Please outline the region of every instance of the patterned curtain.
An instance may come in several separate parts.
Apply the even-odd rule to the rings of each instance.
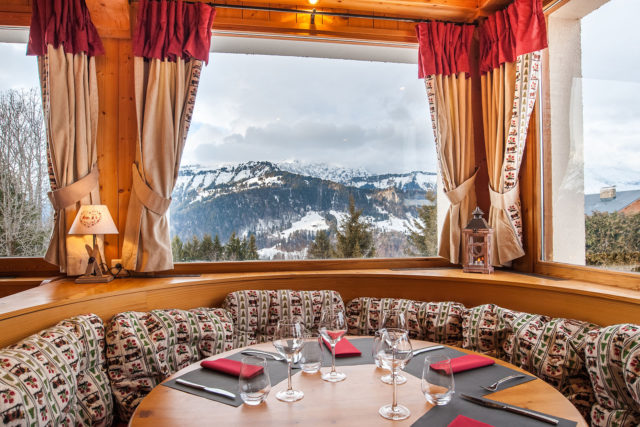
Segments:
[[[524,151],[530,117],[535,104],[540,76],[540,50],[547,47],[546,27],[541,0],[517,0],[505,9],[492,15],[479,27],[481,87],[485,145],[489,177],[491,207],[489,214],[489,224],[494,230],[492,246],[494,266],[508,265],[511,261],[524,255],[522,214],[520,202],[518,177]]]
[[[185,3],[181,1],[153,0],[141,0],[139,4],[137,23],[133,39],[135,95],[138,128],[137,147],[135,161],[132,166],[133,186],[128,209],[123,249],[123,264],[126,269],[145,272],[173,269],[168,218],[166,214],[171,202],[171,196],[178,174],[182,152],[186,139],[193,110],[203,61],[208,61],[212,25],[216,9],[203,3]]]
[[[54,231],[44,260],[59,266],[61,272],[71,275],[79,275],[85,272],[88,260],[85,244],[92,244],[92,236],[72,236],[67,234],[81,204],[100,204],[96,146],[98,114],[98,95],[94,55],[105,53],[99,36],[92,22],[84,0],[65,2],[52,2],[48,0],[35,0],[32,5],[32,17],[27,54],[38,56],[44,115],[47,132],[47,152],[51,189],[49,197],[54,209]]]
[[[469,48],[474,29],[472,25],[458,25],[439,22],[419,23],[416,28],[419,45],[419,78],[424,78],[430,107],[431,119],[435,137],[437,154],[446,196],[451,203],[443,225],[438,254],[453,263],[459,263],[461,259],[461,229],[467,224],[476,205],[475,180],[476,173],[474,147],[469,54]]]

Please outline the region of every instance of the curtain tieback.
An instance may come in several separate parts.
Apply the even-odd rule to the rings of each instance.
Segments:
[[[165,198],[149,187],[142,178],[139,172],[137,165],[134,163],[132,166],[133,186],[135,193],[142,204],[151,211],[159,215],[164,215],[169,208],[171,202],[171,198]]]
[[[519,184],[516,184],[516,186],[504,193],[494,192],[489,184],[489,189],[491,206],[497,209],[507,209],[511,206],[517,205],[519,198]]]
[[[98,169],[95,165],[89,174],[88,174],[74,183],[47,193],[53,207],[57,211],[65,208],[76,203],[89,194],[99,185],[99,173]]]
[[[445,192],[445,194],[449,200],[452,205],[459,205],[467,196],[469,192],[473,188],[478,169],[476,168],[472,176],[465,181],[457,187],[455,189]]]

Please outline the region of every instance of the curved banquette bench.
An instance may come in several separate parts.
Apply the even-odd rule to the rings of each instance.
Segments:
[[[7,328],[14,321],[38,318],[38,312],[48,313],[50,319],[68,312],[96,311],[98,315],[74,316],[0,351],[0,416],[4,424],[23,425],[24,417],[33,425],[78,425],[110,425],[116,412],[121,420],[127,420],[141,399],[157,384],[173,372],[204,357],[236,347],[268,340],[277,319],[300,315],[309,326],[316,324],[323,309],[329,305],[342,306],[346,302],[350,335],[369,335],[376,329],[382,310],[395,305],[406,311],[411,335],[418,338],[460,346],[500,357],[537,375],[563,392],[593,425],[634,426],[640,422],[640,330],[632,324],[618,324],[600,328],[596,322],[570,320],[545,311],[545,315],[518,310],[518,305],[470,304],[451,298],[379,298],[391,294],[402,296],[413,294],[468,294],[469,284],[461,285],[458,276],[451,280],[436,279],[437,289],[430,289],[425,277],[412,277],[415,273],[390,273],[398,280],[390,281],[387,273],[367,276],[366,288],[377,297],[358,297],[359,286],[354,274],[323,272],[323,277],[301,273],[291,275],[263,274],[261,278],[247,276],[222,278],[216,285],[216,298],[209,298],[213,287],[210,278],[148,279],[141,290],[140,283],[121,281],[98,290],[94,287],[78,297],[80,286],[66,299],[0,317],[0,341],[17,332]],[[635,306],[631,292],[628,299],[616,297],[618,311],[625,318],[640,323],[627,309]],[[481,288],[497,288],[506,291],[505,278],[498,274],[474,284]],[[567,292],[553,282],[535,291],[540,295]],[[322,289],[334,284],[339,291],[309,291],[277,289],[305,283],[298,287]],[[575,299],[583,301],[596,298],[597,291],[578,291]],[[537,285],[536,278],[527,278],[531,283],[521,283],[524,295]],[[62,355],[69,353],[66,344],[78,358],[65,360]],[[70,283],[49,284],[64,292]],[[34,388],[31,378],[38,377],[43,389]],[[19,363],[25,365],[38,375],[14,367]],[[386,285],[382,289],[374,284],[382,277]],[[26,304],[33,301],[35,295],[23,295]],[[64,346],[58,347],[61,342],[56,334],[64,334]],[[259,281],[261,290],[249,289]],[[158,294],[172,295],[163,301]],[[422,292],[415,292],[418,284],[423,286]]]

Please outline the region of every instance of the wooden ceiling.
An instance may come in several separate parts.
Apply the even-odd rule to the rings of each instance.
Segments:
[[[415,24],[405,22],[354,18],[317,16],[313,24],[308,14],[232,9],[220,7],[214,25],[214,31],[222,32],[259,33],[350,38],[402,42],[415,42],[414,30]],[[356,14],[438,20],[469,23],[475,22],[508,5],[513,0],[318,0],[315,5],[310,5],[307,0],[242,1],[232,0],[222,0],[215,3],[224,4],[304,10],[314,9],[321,11]],[[121,0],[86,0],[94,23],[102,38],[129,38],[131,33],[130,26],[130,15],[135,13],[137,1]],[[30,22],[31,4],[32,0],[2,0],[0,7],[0,25],[17,26],[28,26]]]

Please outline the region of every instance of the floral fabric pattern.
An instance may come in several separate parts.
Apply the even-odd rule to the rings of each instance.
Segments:
[[[235,336],[234,347],[241,347],[271,340],[277,323],[281,319],[299,318],[308,330],[317,329],[322,311],[328,307],[336,307],[344,311],[344,304],[339,293],[330,290],[310,291],[278,290],[244,290],[228,293],[222,305],[231,315],[235,329]]]
[[[605,426],[620,427],[635,426],[640,423],[640,326],[629,324],[620,324],[590,331],[586,338],[585,355],[587,368],[595,394],[596,404],[592,406],[591,421],[593,426]]]
[[[460,345],[462,340],[462,314],[465,308],[462,304],[453,302],[422,302],[404,299],[359,297],[353,300],[347,305],[348,333],[354,335],[373,335],[379,328],[384,312],[390,309],[398,309],[404,312],[410,336],[416,339],[421,339],[455,345]]]
[[[233,325],[227,311],[223,309],[200,308],[188,310],[153,310],[149,312],[126,312],[118,314],[110,321],[106,337],[107,344],[106,355],[111,386],[121,420],[128,420],[139,403],[154,387],[171,374],[201,359],[233,348]]]
[[[59,425],[64,426],[111,425],[113,418],[113,405],[104,366],[100,364],[100,352],[104,353],[104,338],[100,339],[100,331],[104,332],[101,319],[94,315],[83,315],[64,321],[54,327],[44,330],[0,351],[0,418],[4,425],[15,426]]]

